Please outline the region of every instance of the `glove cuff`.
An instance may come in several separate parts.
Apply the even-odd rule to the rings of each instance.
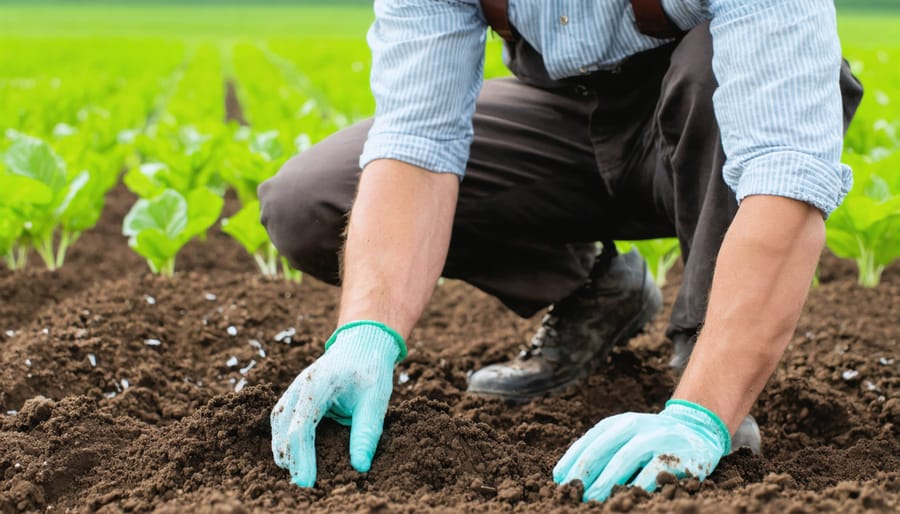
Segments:
[[[699,424],[712,430],[719,441],[723,449],[723,455],[730,454],[732,441],[731,436],[726,424],[715,413],[703,406],[686,400],[678,399],[671,399],[666,402],[665,406],[664,413],[683,420],[688,420]]]
[[[326,352],[336,342],[339,335],[346,330],[358,327],[364,327],[373,335],[386,335],[390,336],[397,347],[399,353],[396,359],[395,363],[399,363],[406,358],[408,352],[407,347],[401,335],[397,332],[385,324],[380,322],[368,320],[360,320],[344,324],[336,330],[326,342],[324,348]]]

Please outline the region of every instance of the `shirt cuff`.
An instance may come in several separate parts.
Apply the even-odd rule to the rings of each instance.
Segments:
[[[398,133],[378,133],[369,135],[359,160],[360,168],[364,168],[368,163],[378,159],[392,159],[404,162],[437,173],[452,173],[457,175],[461,181],[464,175],[471,143],[471,138],[442,141],[436,141],[418,136]]]
[[[759,156],[738,167],[725,166],[724,175],[726,183],[735,191],[738,202],[751,195],[766,195],[787,197],[808,203],[820,209],[827,218],[843,200],[852,185],[852,174],[850,168],[842,164],[829,162],[807,154],[791,151],[778,151]]]

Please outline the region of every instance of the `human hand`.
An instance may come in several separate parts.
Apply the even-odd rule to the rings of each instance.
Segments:
[[[668,472],[679,478],[693,476],[702,481],[713,471],[720,459],[730,451],[731,437],[725,424],[712,412],[699,405],[682,400],[670,400],[663,411],[657,414],[626,413],[606,418],[598,423],[571,446],[553,470],[554,481],[560,485],[579,479],[584,485],[583,501],[604,501],[609,497],[615,485],[638,486],[652,493],[657,487],[657,476],[662,472]]]
[[[363,321],[350,323],[339,328],[326,344],[324,355],[300,373],[277,403],[271,413],[272,449],[276,465],[290,471],[292,483],[302,487],[313,487],[316,478],[315,431],[324,415],[351,427],[349,444],[351,464],[358,472],[368,472],[383,428],[383,423],[392,389],[394,364],[406,357],[406,348],[401,336],[381,323]]]

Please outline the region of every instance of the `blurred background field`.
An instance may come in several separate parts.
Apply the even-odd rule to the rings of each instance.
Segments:
[[[95,2],[34,0],[27,2],[0,1],[0,137],[0,154],[21,134],[37,138],[52,148],[72,184],[81,171],[89,172],[90,201],[102,209],[102,194],[122,178],[138,197],[150,199],[169,188],[186,195],[201,187],[221,195],[232,189],[253,215],[256,184],[276,171],[280,163],[337,130],[374,113],[374,104],[368,89],[370,59],[364,36],[373,16],[370,1],[145,1]],[[900,192],[900,5],[896,0],[837,1],[844,53],[866,88],[866,97],[848,136],[845,160],[855,168],[859,203],[885,205],[880,220],[864,219],[852,209],[829,222],[831,250],[843,257],[856,259],[861,268],[900,256],[900,243],[880,251],[858,249],[875,244],[868,239],[898,239],[900,208],[895,205]],[[500,59],[500,41],[492,36],[487,49],[487,77],[507,75]],[[29,246],[28,228],[23,226],[7,247]],[[272,249],[250,244],[246,249],[265,261]],[[677,246],[656,245],[642,249],[649,254],[663,247],[677,253]],[[14,171],[8,161],[0,175]],[[0,227],[0,254],[13,251],[3,247]],[[662,263],[666,256],[646,255]],[[72,230],[88,230],[83,222]]]

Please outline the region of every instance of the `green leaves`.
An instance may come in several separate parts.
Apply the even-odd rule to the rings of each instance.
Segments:
[[[246,205],[232,217],[223,219],[222,224],[222,230],[231,236],[241,244],[249,254],[253,255],[261,252],[269,241],[268,235],[264,228],[260,222],[260,206],[259,201],[253,201]]]
[[[32,179],[45,185],[52,191],[56,192],[65,187],[67,182],[65,168],[47,144],[41,140],[18,134],[4,157],[4,162],[11,173]]]
[[[129,246],[145,258],[153,272],[171,276],[174,272],[175,257],[180,249],[193,238],[203,234],[217,219],[224,203],[221,197],[205,189],[192,190],[186,197],[174,190],[169,189],[152,199],[139,199],[123,220],[123,235],[129,237]]]
[[[900,257],[900,195],[895,195],[886,179],[862,167],[862,174],[869,171],[862,184],[859,183],[827,221],[826,242],[830,250],[839,257],[853,259],[857,262],[859,272],[858,281],[862,286],[873,287],[877,286],[882,272],[887,264]]]
[[[224,129],[220,128],[208,134],[199,132],[196,128],[189,126],[180,127],[161,123],[136,139],[137,151],[143,164],[132,166],[124,177],[125,184],[133,192],[143,198],[155,197],[167,189],[172,189],[184,195],[193,190],[205,187],[224,194],[224,184],[218,172],[223,154],[221,147],[224,140]]]
[[[677,238],[665,238],[661,239],[627,242],[616,242],[617,249],[621,253],[626,252],[633,248],[637,249],[638,253],[645,259],[657,285],[662,288],[666,283],[666,277],[668,272],[675,263],[680,255],[680,246]]]
[[[11,264],[15,261],[13,252],[16,243],[24,229],[24,223],[16,214],[16,213],[7,207],[0,206],[0,256],[6,258],[12,268],[17,267]]]
[[[16,259],[10,256],[11,249],[8,242],[3,249],[8,264],[12,267],[19,267],[28,247],[35,247],[49,269],[54,270],[62,265],[69,245],[75,242],[81,233],[95,225],[102,211],[104,195],[109,186],[104,187],[99,175],[83,171],[71,174],[67,173],[65,164],[45,141],[10,130],[7,135],[13,141],[3,158],[5,172],[0,172],[0,205],[10,220],[7,229],[15,225],[23,227],[10,246],[19,248]]]
[[[167,190],[152,200],[144,199],[138,200],[123,220],[123,235],[130,237],[137,236],[141,231],[151,229],[158,230],[166,236],[173,239],[183,232],[187,225],[188,215],[187,201],[182,195],[173,190]]]
[[[240,129],[235,133],[235,139],[230,145],[225,157],[222,172],[223,178],[236,192],[243,205],[247,205],[257,199],[257,188],[265,180],[275,175],[288,154],[278,131],[270,131],[259,133],[253,133],[248,130]]]

